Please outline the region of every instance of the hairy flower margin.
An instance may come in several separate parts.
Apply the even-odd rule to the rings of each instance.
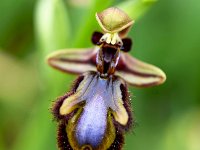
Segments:
[[[68,49],[56,51],[48,56],[47,59],[48,64],[54,68],[67,73],[71,73],[79,75],[79,76],[73,85],[71,91],[57,99],[53,105],[52,110],[54,116],[58,122],[58,145],[61,150],[68,150],[72,149],[79,150],[102,150],[106,149],[115,150],[121,150],[124,142],[124,134],[129,130],[133,123],[131,107],[130,106],[130,99],[128,91],[127,84],[132,86],[143,87],[148,87],[161,84],[166,80],[166,76],[162,70],[154,66],[141,61],[133,57],[127,53],[131,48],[131,39],[126,37],[127,33],[134,22],[122,10],[112,7],[96,14],[96,18],[104,33],[94,32],[92,40],[95,46],[94,48],[80,49]]]

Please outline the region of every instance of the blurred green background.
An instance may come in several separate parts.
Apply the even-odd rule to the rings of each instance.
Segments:
[[[56,123],[52,121],[52,117],[49,110],[52,101],[58,96],[62,95],[69,90],[70,85],[76,76],[61,73],[47,66],[45,62],[45,56],[52,51],[62,48],[77,47],[91,47],[90,37],[94,30],[100,31],[94,16],[96,11],[101,11],[110,6],[118,6],[128,13],[136,21],[129,34],[133,41],[133,49],[130,53],[140,59],[158,66],[166,72],[167,76],[167,80],[165,84],[153,88],[139,89],[130,86],[130,91],[132,94],[132,105],[137,123],[133,133],[127,134],[126,139],[125,150],[200,150],[200,68],[199,64],[200,52],[200,1],[194,0],[187,1],[179,0],[160,0],[156,2],[153,0],[135,0],[131,1],[119,0],[95,0],[36,0],[0,0],[0,150],[56,150]]]

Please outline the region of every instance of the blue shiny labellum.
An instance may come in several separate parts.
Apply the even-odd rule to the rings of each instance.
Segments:
[[[120,135],[125,132],[125,128],[129,127],[132,121],[130,108],[124,106],[128,105],[127,98],[128,100],[128,95],[126,86],[123,80],[115,76],[109,79],[105,79],[101,78],[99,74],[95,72],[87,72],[78,78],[74,85],[70,94],[64,96],[58,99],[54,105],[53,111],[55,116],[59,119],[68,122],[65,126],[66,132],[71,134],[64,135],[68,141],[70,146],[74,147],[76,149],[80,149],[86,145],[87,145],[93,149],[100,149],[104,146],[106,150],[114,144],[114,147],[121,147],[119,141],[123,141],[123,136]],[[119,119],[121,114],[125,116],[122,116],[128,119],[124,121],[124,119]],[[119,134],[121,139],[115,142],[118,136]],[[126,95],[121,94],[123,89],[123,91]],[[121,122],[122,122],[126,123],[122,125]],[[104,139],[109,138],[109,141]],[[68,109],[70,111],[64,111]],[[56,108],[60,108],[59,110]],[[72,101],[69,103],[67,102]]]

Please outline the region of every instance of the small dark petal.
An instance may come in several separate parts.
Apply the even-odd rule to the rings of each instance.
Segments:
[[[123,40],[122,38],[123,45],[121,49],[121,50],[125,52],[129,52],[131,50],[132,44],[132,40],[129,38],[124,38]]]
[[[99,45],[100,44],[99,41],[103,35],[101,32],[99,32],[95,31],[92,35],[92,39],[91,39],[93,44],[95,45]]]
[[[58,130],[58,134],[56,135],[58,135],[57,139],[58,143],[58,148],[59,146],[60,150],[73,150],[69,143],[66,131],[66,126],[64,121],[63,121],[59,123]]]
[[[124,142],[124,137],[122,133],[122,132],[117,130],[116,133],[116,137],[114,141],[110,147],[109,146],[108,150],[121,150],[123,146]]]

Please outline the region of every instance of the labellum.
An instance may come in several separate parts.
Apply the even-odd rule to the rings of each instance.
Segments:
[[[64,150],[118,150],[122,149],[124,142],[124,134],[130,129],[133,124],[132,110],[130,104],[130,97],[128,92],[127,85],[142,87],[147,87],[157,85],[162,83],[165,81],[166,77],[162,70],[152,65],[143,62],[126,53],[131,50],[132,40],[126,36],[133,22],[124,12],[117,8],[111,8],[106,9],[102,12],[96,14],[97,20],[104,33],[96,32],[92,35],[92,41],[95,46],[93,48],[83,49],[69,49],[56,51],[48,56],[47,61],[50,66],[67,73],[79,74],[71,89],[71,91],[57,99],[54,103],[51,111],[58,122],[58,137],[57,137],[59,149]]]

